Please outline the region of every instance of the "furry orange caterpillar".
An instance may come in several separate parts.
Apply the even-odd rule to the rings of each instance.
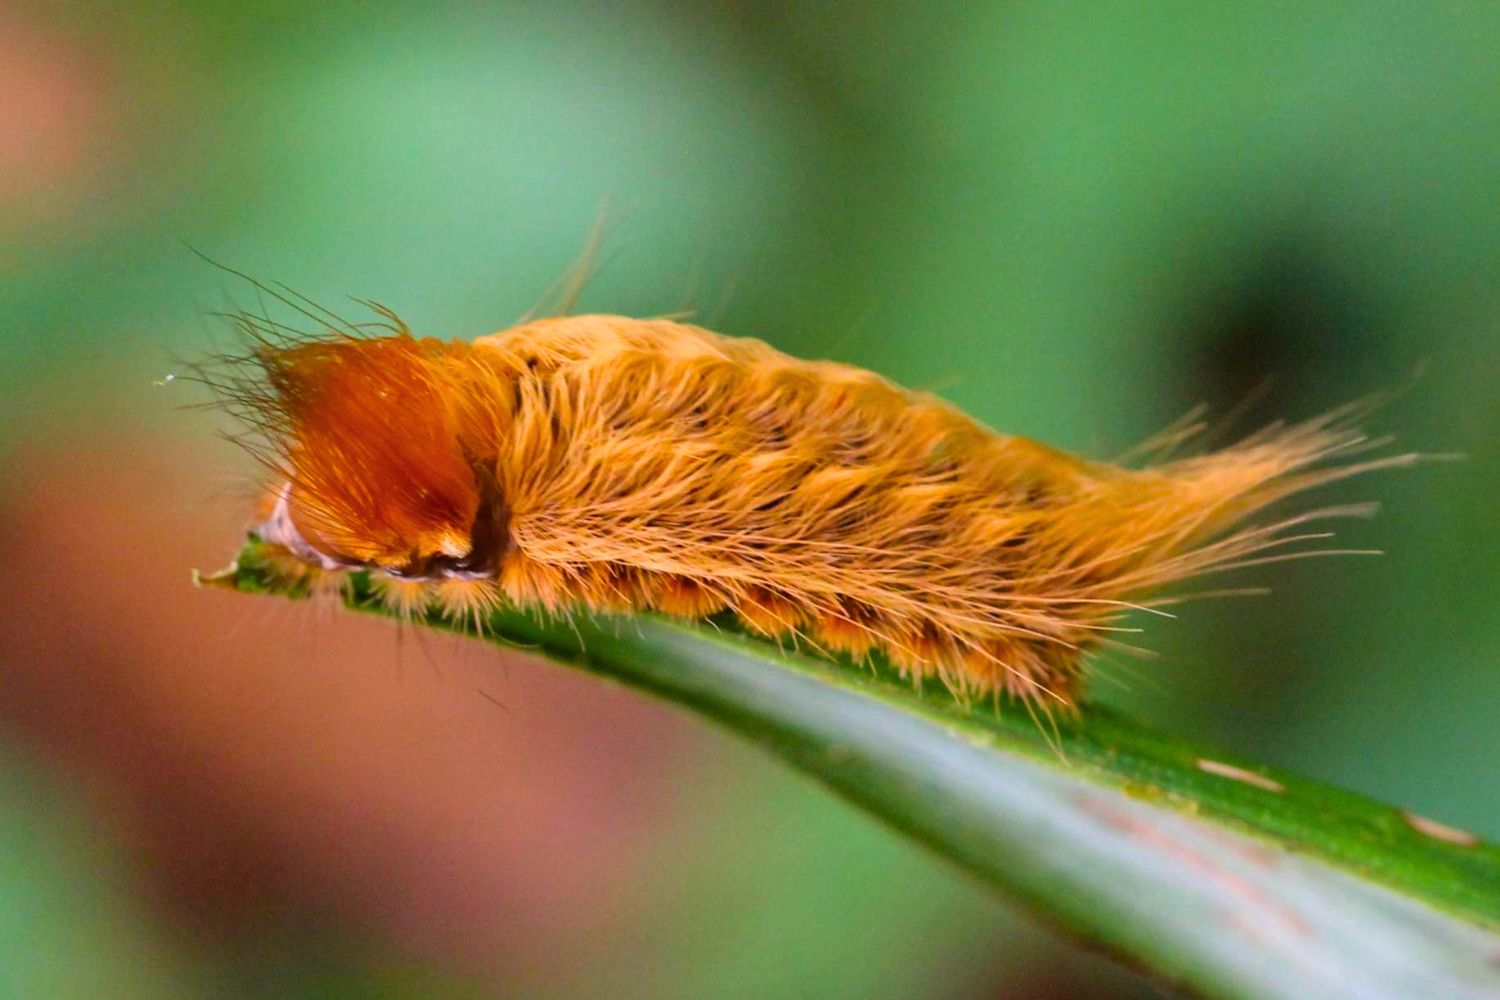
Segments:
[[[1071,704],[1081,688],[1081,656],[1102,641],[1117,617],[1168,583],[1247,562],[1304,537],[1295,526],[1351,509],[1327,509],[1263,525],[1246,520],[1284,497],[1366,469],[1410,461],[1411,455],[1329,464],[1371,444],[1348,425],[1353,410],[1262,432],[1221,451],[1135,470],[1077,458],[1032,441],[994,432],[933,397],[901,389],[873,373],[843,364],[797,360],[755,340],[731,338],[679,322],[585,315],[539,320],[467,343],[414,337],[395,315],[381,309],[386,323],[297,337],[258,317],[239,316],[255,346],[215,382],[232,410],[265,435],[259,454],[275,475],[254,530],[281,555],[286,575],[312,584],[335,583],[349,570],[368,569],[388,604],[410,615],[430,606],[480,621],[503,602],[549,609],[644,610],[695,619],[729,609],[755,631],[861,657],[877,649],[915,681],[934,676],[963,697],[1004,692],[1031,701]]]

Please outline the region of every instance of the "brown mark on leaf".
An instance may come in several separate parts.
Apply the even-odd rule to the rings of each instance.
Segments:
[[[1480,843],[1480,838],[1473,833],[1441,823],[1409,811],[1403,811],[1399,814],[1405,823],[1418,832],[1431,838],[1465,847],[1474,847]]]
[[[1127,836],[1177,861],[1182,867],[1196,872],[1207,881],[1218,885],[1246,905],[1230,913],[1230,918],[1248,934],[1262,934],[1266,928],[1256,923],[1258,917],[1281,924],[1290,933],[1306,936],[1315,932],[1313,926],[1292,906],[1233,869],[1217,856],[1157,825],[1091,796],[1079,796],[1080,807]],[[1243,843],[1233,843],[1214,837],[1218,846],[1260,866],[1265,866],[1271,859],[1258,850],[1246,850]]]
[[[1222,777],[1248,784],[1275,793],[1283,793],[1286,787],[1279,782],[1258,773],[1221,762],[1200,758],[1195,763],[1199,770]]]

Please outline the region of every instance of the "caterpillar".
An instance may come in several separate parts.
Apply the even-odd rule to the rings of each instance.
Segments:
[[[278,572],[314,587],[336,587],[349,571],[367,570],[387,605],[407,615],[431,610],[480,622],[504,603],[561,612],[651,610],[691,620],[731,611],[751,631],[859,659],[879,653],[915,683],[934,677],[962,698],[1005,694],[1032,704],[1073,706],[1083,687],[1085,654],[1108,641],[1123,612],[1150,604],[1166,584],[1283,555],[1269,552],[1318,535],[1300,526],[1363,508],[1328,508],[1268,521],[1255,516],[1281,499],[1359,472],[1412,461],[1410,454],[1349,461],[1374,445],[1352,426],[1357,405],[1296,425],[1274,425],[1221,450],[1134,468],[1081,458],[1025,438],[997,433],[942,401],[847,364],[796,359],[757,340],[733,338],[675,320],[585,314],[536,320],[467,343],[416,336],[393,312],[369,302],[381,319],[304,335],[251,313],[236,314],[250,347],[210,379],[225,406],[254,432],[244,439],[270,473],[251,528],[275,556]]]

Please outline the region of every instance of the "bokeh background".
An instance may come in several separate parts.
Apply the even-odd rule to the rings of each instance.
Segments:
[[[1386,555],[1268,567],[1239,582],[1270,584],[1271,596],[1189,605],[1178,622],[1149,623],[1156,658],[1097,695],[1172,728],[1498,836],[1500,471],[1500,7],[1487,3],[683,2],[558,3],[0,0],[0,997],[62,997],[1143,997],[1152,986],[1063,939],[737,740],[637,696],[538,662],[299,607],[192,590],[187,569],[221,565],[239,544],[250,461],[219,439],[193,385],[153,383],[226,340],[211,312],[248,291],[187,247],[342,308],[351,294],[379,298],[425,333],[466,338],[510,324],[568,269],[606,202],[614,224],[585,308],[648,315],[688,309],[720,330],[870,367],[945,395],[995,426],[1107,458],[1203,401],[1222,413],[1269,385],[1243,424],[1310,415],[1379,389],[1403,391],[1373,422],[1407,447],[1467,457],[1350,483],[1339,498],[1382,500],[1381,517],[1341,528],[1342,540]]]

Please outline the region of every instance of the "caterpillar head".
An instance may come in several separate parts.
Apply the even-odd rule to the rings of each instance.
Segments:
[[[323,569],[366,567],[399,577],[477,576],[493,574],[495,516],[490,472],[477,466],[463,446],[450,344],[413,337],[403,331],[380,337],[335,336],[282,343],[262,340],[248,358],[253,375],[235,385],[232,398],[272,445],[262,456],[275,477],[255,529],[264,541],[283,547],[300,560]]]

